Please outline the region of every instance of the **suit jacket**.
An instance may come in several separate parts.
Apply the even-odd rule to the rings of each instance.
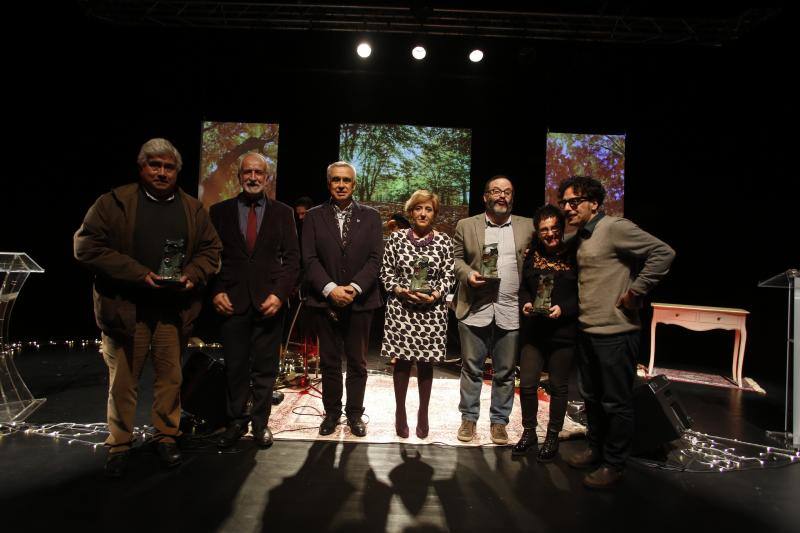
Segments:
[[[329,303],[321,292],[330,281],[342,286],[355,282],[362,290],[362,294],[356,297],[351,307],[355,312],[376,309],[382,305],[378,282],[383,250],[382,226],[378,210],[353,202],[349,240],[345,246],[342,242],[338,224],[330,202],[326,202],[313,208],[307,212],[303,224],[302,241],[303,260],[308,287],[307,305],[311,307],[328,307]]]
[[[244,313],[250,303],[256,310],[270,294],[275,294],[283,303],[287,300],[297,280],[299,271],[299,249],[292,209],[283,203],[267,198],[264,213],[252,255],[247,252],[246,242],[239,225],[238,198],[233,198],[211,206],[210,216],[223,245],[221,270],[212,283],[212,296],[222,292],[227,293],[236,314]]]
[[[118,187],[99,197],[87,213],[81,226],[74,235],[74,257],[95,274],[93,295],[96,323],[103,333],[116,338],[133,337],[136,323],[137,299],[147,289],[142,281],[151,269],[135,260],[133,239],[140,184],[134,183]],[[182,202],[187,221],[188,239],[182,272],[195,284],[194,290],[173,294],[183,334],[188,335],[195,319],[200,313],[203,289],[207,281],[218,268],[221,245],[207,212],[201,203],[178,188],[176,192],[177,200]]]
[[[497,284],[487,284],[480,288],[472,288],[468,282],[469,274],[473,271],[480,271],[480,265],[485,239],[485,212],[460,220],[457,225],[453,241],[454,246],[455,271],[458,284],[455,313],[457,319],[461,320],[465,318],[473,307],[479,307],[494,300]],[[533,229],[532,219],[511,214],[511,223],[513,231],[516,250],[518,272],[521,276],[526,248],[530,246]]]

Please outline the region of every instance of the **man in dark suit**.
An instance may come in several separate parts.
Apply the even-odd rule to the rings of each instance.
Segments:
[[[230,447],[247,432],[248,422],[252,421],[253,438],[262,448],[272,445],[272,435],[268,425],[273,389],[278,369],[285,303],[292,290],[299,273],[299,250],[292,210],[288,205],[266,198],[267,159],[254,151],[241,159],[238,175],[243,191],[238,196],[212,206],[210,211],[211,219],[223,243],[222,267],[212,286],[214,309],[225,318],[221,326],[221,335],[224,348],[228,389],[227,412],[230,422],[218,442],[220,448]],[[249,417],[245,410],[252,380],[253,404]]]
[[[383,247],[380,216],[376,210],[359,204],[351,198],[357,181],[355,168],[347,162],[339,161],[328,166],[327,176],[330,200],[308,211],[304,220],[302,242],[303,259],[308,287],[307,305],[314,310],[314,323],[319,339],[325,416],[319,431],[320,435],[330,435],[336,428],[342,413],[342,358],[346,358],[347,364],[345,415],[352,434],[359,437],[366,435],[366,427],[361,417],[364,411],[363,401],[367,378],[366,355],[373,310],[382,305],[377,283]]]

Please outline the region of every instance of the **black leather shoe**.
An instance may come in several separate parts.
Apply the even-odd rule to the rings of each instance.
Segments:
[[[247,433],[247,427],[246,423],[236,422],[229,425],[221,436],[217,439],[217,446],[220,448],[228,448],[232,446],[243,436]]]
[[[129,451],[122,451],[124,452],[110,453],[107,458],[104,471],[107,478],[117,479],[122,477],[127,470],[127,466],[129,461],[130,453]]]
[[[175,442],[161,441],[157,445],[157,453],[163,465],[169,468],[175,467],[181,464],[182,458],[179,448]]]
[[[353,435],[358,437],[362,437],[366,436],[367,432],[366,426],[361,417],[360,416],[356,417],[348,417],[348,421],[347,423],[350,428]]]
[[[319,431],[319,435],[325,436],[333,433],[336,429],[336,427],[339,423],[340,415],[338,414],[334,416],[332,415],[326,415],[323,420],[320,426]]]
[[[540,462],[551,462],[557,454],[559,445],[559,432],[547,431],[544,442],[538,452],[537,459]]]
[[[254,428],[253,433],[253,437],[254,441],[259,447],[264,448],[269,448],[273,443],[273,436],[271,431],[268,426],[264,428]]]
[[[512,456],[524,456],[531,452],[536,452],[538,444],[538,439],[535,428],[525,428],[519,441],[514,446],[512,449]]]

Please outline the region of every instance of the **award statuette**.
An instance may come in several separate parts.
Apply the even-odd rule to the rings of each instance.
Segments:
[[[533,312],[537,314],[547,315],[551,314],[550,307],[552,307],[551,295],[554,284],[554,278],[553,274],[541,274],[539,278],[535,300],[533,306]]]
[[[498,254],[498,243],[489,243],[484,246],[481,260],[480,275],[485,278],[494,279],[499,279],[497,268]]]
[[[160,285],[181,285],[180,279],[183,275],[181,270],[185,255],[185,242],[182,237],[181,239],[166,239],[162,259],[157,273],[160,279],[155,282]]]
[[[428,282],[428,275],[429,261],[428,257],[419,257],[413,261],[412,265],[413,269],[413,273],[410,284],[409,290],[411,291],[429,295],[433,292],[432,288]]]

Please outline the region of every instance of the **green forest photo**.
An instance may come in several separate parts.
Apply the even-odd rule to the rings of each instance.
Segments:
[[[357,171],[355,198],[359,201],[378,209],[385,222],[393,212],[402,212],[406,201],[415,190],[428,189],[439,195],[441,206],[435,229],[452,235],[458,220],[467,216],[470,190],[471,152],[471,129],[462,129],[405,125],[343,124],[340,130],[340,158],[353,164]]]

